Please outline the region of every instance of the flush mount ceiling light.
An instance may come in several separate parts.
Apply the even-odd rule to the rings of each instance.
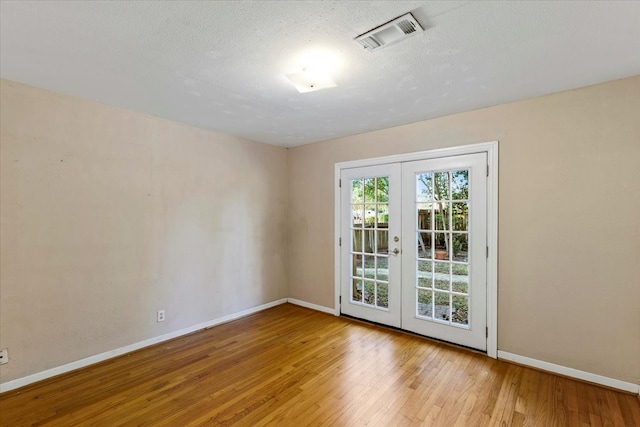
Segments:
[[[340,54],[332,50],[322,46],[309,46],[292,57],[283,64],[283,69],[286,70],[283,75],[293,84],[300,93],[305,93],[338,86],[332,78],[340,73],[340,69],[343,68],[343,59]]]
[[[289,80],[296,88],[301,93],[305,93],[338,86],[327,72],[322,70],[310,68],[304,68],[301,72],[288,74],[286,76]]]
[[[355,40],[364,46],[364,48],[370,51],[375,51],[403,40],[424,30],[411,13],[407,13],[369,31],[355,38]]]

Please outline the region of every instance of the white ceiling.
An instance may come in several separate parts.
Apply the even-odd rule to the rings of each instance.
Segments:
[[[403,1],[248,1],[115,2],[0,1],[0,73],[3,78],[258,141],[284,146],[294,146],[398,125],[640,74],[640,2],[553,2]],[[427,31],[377,52],[367,52],[352,38],[410,10]],[[323,51],[338,87],[300,94],[283,76],[308,66],[310,53]]]

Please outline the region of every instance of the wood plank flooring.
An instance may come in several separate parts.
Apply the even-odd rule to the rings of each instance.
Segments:
[[[0,395],[0,426],[228,426],[330,426],[485,426],[640,426],[640,401],[634,396],[492,359],[480,354],[381,327],[317,312],[289,304],[284,304],[242,319],[170,341]]]

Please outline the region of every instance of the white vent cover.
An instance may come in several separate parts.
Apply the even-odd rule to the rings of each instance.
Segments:
[[[369,51],[374,51],[398,42],[413,35],[425,31],[411,13],[407,13],[365,33],[354,39],[361,44]]]

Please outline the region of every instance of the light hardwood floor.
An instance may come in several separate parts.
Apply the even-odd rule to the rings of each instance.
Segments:
[[[335,426],[402,426],[406,425],[465,426],[485,425],[588,426],[612,425],[640,427],[640,403],[638,397],[488,358],[484,355],[385,328],[285,304],[242,319],[170,341],[51,379],[0,395],[0,425],[5,426],[39,425],[52,426],[113,426],[120,425],[153,426],[222,425]]]

